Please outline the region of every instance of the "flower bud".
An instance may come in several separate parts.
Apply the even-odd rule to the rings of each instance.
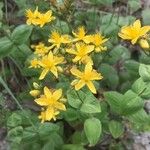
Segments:
[[[57,67],[58,71],[62,73],[63,71],[63,69],[59,66]]]
[[[38,83],[34,82],[33,83],[33,87],[36,89],[40,89],[40,85]]]
[[[142,48],[144,49],[148,49],[149,48],[149,44],[147,40],[143,39],[141,39],[139,43]]]
[[[40,94],[40,91],[38,90],[31,90],[30,93],[31,96],[36,97]]]

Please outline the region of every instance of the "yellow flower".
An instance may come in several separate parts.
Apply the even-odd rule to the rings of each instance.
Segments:
[[[57,78],[58,76],[57,69],[58,71],[57,65],[63,62],[65,60],[63,59],[65,58],[61,57],[54,56],[52,52],[49,52],[49,54],[44,56],[43,57],[41,60],[40,59],[38,64],[43,68],[44,68],[44,69],[41,74],[39,78],[40,80],[44,79],[44,78],[48,72],[52,72]]]
[[[126,26],[125,26],[121,28],[121,33],[118,34],[121,38],[127,40],[131,40],[131,43],[134,44],[136,43],[138,39],[145,35],[150,29],[150,26],[145,26],[141,27],[141,23],[140,20],[136,20],[133,24],[134,25]]]
[[[31,48],[35,49],[35,52],[33,53],[40,55],[38,56],[43,56],[48,53],[51,48],[52,47],[49,47],[45,46],[45,44],[41,42],[37,45],[32,45]]]
[[[65,111],[66,109],[65,105],[61,102],[62,92],[62,91],[63,90],[59,89],[53,92],[50,91],[50,89],[48,89],[45,85],[44,90],[44,94],[40,96],[40,98],[35,99],[35,102],[39,105],[46,108],[45,112],[42,112],[41,116],[40,117],[44,122],[45,120],[50,121],[52,119],[54,119],[55,121],[56,117],[55,117],[61,110]]]
[[[30,95],[34,96],[32,97],[37,97],[40,93],[40,91],[38,90],[31,90],[30,93]]]
[[[145,39],[141,39],[139,42],[140,46],[144,49],[148,49],[150,47],[148,41]]]
[[[91,36],[90,35],[86,35],[86,32],[84,27],[82,25],[80,28],[79,26],[76,32],[72,31],[72,32],[75,37],[76,38],[72,41],[82,41],[88,44],[89,43],[91,42]]]
[[[27,25],[32,25],[30,24],[37,25],[37,19],[39,14],[38,9],[38,8],[37,6],[35,10],[33,13],[30,9],[26,10],[26,12],[27,22],[26,20]]]
[[[84,72],[82,72],[75,68],[72,68],[71,71],[72,74],[78,78],[76,79],[70,84],[74,85],[76,90],[78,90],[82,88],[83,86],[87,85],[87,87],[92,91],[90,92],[96,93],[96,90],[92,81],[97,80],[101,80],[103,78],[101,74],[96,72],[97,71],[93,69],[91,63],[88,63],[85,67],[85,68]]]
[[[55,17],[52,16],[52,11],[50,10],[48,11],[47,12],[43,14],[44,13],[39,13],[38,18],[38,24],[41,26],[39,27],[43,27],[46,23],[52,22],[50,21],[55,20]]]
[[[77,62],[80,61],[84,63],[91,62],[93,64],[92,60],[91,59],[88,55],[90,53],[94,50],[94,46],[93,45],[89,45],[82,43],[76,43],[75,47],[76,45],[76,50],[72,49],[66,49],[66,53],[67,51],[70,55],[71,54],[75,55],[75,59],[74,57],[73,62]]]
[[[55,47],[60,48],[61,44],[66,44],[71,42],[68,35],[61,35],[57,32],[56,31],[52,32],[52,33],[48,41],[49,42],[53,44],[53,46],[57,46]]]
[[[26,10],[26,15],[27,19],[26,23],[29,25],[33,24],[34,25],[40,25],[38,26],[43,27],[45,24],[50,22],[56,18],[52,16],[52,11],[50,10],[45,13],[41,13],[38,11],[38,7],[36,7],[36,9],[33,13],[30,9]]]
[[[107,47],[102,45],[109,39],[105,38],[104,39],[104,35],[103,37],[100,33],[97,33],[95,34],[91,37],[92,39],[91,40],[92,42],[95,46],[95,51],[98,52],[104,51],[107,50]]]
[[[28,67],[31,68],[36,68],[40,65],[38,65],[39,61],[35,58],[36,59],[31,60],[30,64],[31,63],[32,64]]]
[[[41,118],[41,123],[44,123],[46,121],[50,121],[52,118],[55,122],[56,118],[56,114],[57,115],[61,112],[57,111],[53,111],[55,110],[51,111],[50,116],[48,115],[49,111],[48,113],[49,110],[48,109],[45,111],[41,111],[41,113],[38,117],[40,120]]]

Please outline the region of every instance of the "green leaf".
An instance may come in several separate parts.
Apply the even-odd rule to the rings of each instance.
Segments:
[[[148,9],[144,9],[142,12],[142,16],[144,24],[145,25],[149,25],[150,23],[150,17],[149,13],[150,15],[150,10]]]
[[[64,146],[63,144],[62,150],[85,150],[85,149],[82,145],[78,144],[65,144]]]
[[[121,102],[122,115],[130,115],[135,113],[141,109],[142,109],[144,105],[143,101],[139,96],[139,95],[130,90],[128,90],[124,95],[124,97],[122,103]]]
[[[56,25],[55,25],[57,30],[61,33],[61,32],[65,34],[68,34],[70,31],[68,24],[66,22],[58,20],[56,23]]]
[[[30,127],[26,127],[23,132],[23,139],[22,137],[23,142],[30,143],[31,141],[31,143],[37,140],[38,140],[37,133],[33,127],[31,125]],[[32,138],[32,142],[31,140]]]
[[[116,92],[106,92],[104,95],[112,110],[112,111],[117,113],[121,115],[130,115],[140,110],[143,106],[143,101],[139,96],[139,95],[130,90],[128,91],[123,95]]]
[[[129,120],[132,126],[132,128],[136,130],[137,131],[142,131],[140,130],[145,131],[149,131],[150,129],[150,125],[149,127],[150,121],[150,116],[146,113],[144,109],[141,109],[141,110],[129,116],[128,117]]]
[[[53,139],[49,139],[47,143],[44,143],[44,145],[41,150],[55,150],[55,148],[54,144]]]
[[[141,4],[140,0],[129,0],[128,3],[129,6],[132,12],[134,12],[138,10],[140,7],[141,9]]]
[[[84,130],[87,138],[90,144],[90,146],[93,146],[99,141],[102,130],[101,127],[101,122],[96,118],[89,118],[91,119],[87,119],[84,124]]]
[[[139,73],[141,77],[143,80],[143,81],[148,82],[150,81],[150,65],[140,64],[139,71]]]
[[[74,109],[70,108],[67,108],[67,111],[63,112],[65,120],[70,121],[74,121],[78,119],[79,117],[79,112]]]
[[[121,104],[123,99],[123,95],[117,92],[106,92],[105,91],[104,96],[106,100],[110,106],[112,110],[113,111],[119,114],[123,113],[122,112]]]
[[[12,41],[15,43],[20,45],[28,41],[30,36],[32,32],[33,27],[31,26],[25,25],[21,25],[17,27],[16,27],[12,33],[11,36]]]
[[[22,124],[22,119],[20,115],[16,113],[13,113],[7,120],[7,126],[10,127],[14,127],[18,126]]]
[[[130,75],[133,80],[137,79],[138,76],[139,78],[139,74],[137,73],[139,69],[139,64],[140,66],[139,62],[138,62],[134,60],[129,60],[125,62],[125,68]]]
[[[136,93],[141,97],[145,99],[149,99],[150,97],[150,83],[149,82],[145,82],[141,79],[143,78],[140,78],[136,80],[132,86],[132,90]]]
[[[142,109],[132,115],[128,116],[129,120],[132,122],[139,124],[148,123],[149,125],[150,121],[150,118],[148,114],[146,113],[144,109]]]
[[[97,99],[97,101],[93,101],[89,103],[90,102],[84,102],[81,107],[80,110],[81,111],[85,113],[100,113],[101,112],[101,108],[100,103]]]
[[[49,138],[53,140],[54,146],[56,150],[58,149],[59,150],[60,148],[60,146],[61,148],[64,143],[62,138],[58,133],[54,132],[52,132],[49,136]]]
[[[84,92],[80,91],[70,90],[67,92],[67,100],[70,106],[72,106],[74,108],[80,108],[80,107],[82,103],[81,99],[82,101],[82,97],[80,96],[84,96]]]
[[[108,86],[112,89],[116,89],[116,88],[119,83],[119,78],[117,73],[115,69],[111,66],[107,64],[103,63],[103,65],[102,63],[98,70],[101,72],[104,78],[102,82],[105,86],[105,83],[107,87]]]
[[[142,93],[145,88],[146,88],[146,84],[145,83],[142,79],[143,78],[140,78],[136,80],[132,86],[132,90],[136,93],[138,94]]]
[[[10,40],[6,37],[2,37],[4,38],[0,38],[0,58],[2,58],[9,55],[13,50],[13,43],[10,41],[12,40]]]
[[[111,64],[115,64],[118,60],[122,59],[123,60],[129,59],[130,58],[130,54],[129,50],[125,47],[121,45],[118,45],[114,47],[110,52],[110,56],[109,61]]]
[[[23,128],[21,126],[17,126],[19,127],[16,127],[10,130],[8,133],[7,137],[9,141],[19,144],[21,142],[23,134]]]
[[[101,108],[100,103],[96,97],[90,92],[88,91],[84,91],[85,98],[84,98],[82,102],[83,102],[81,106],[80,111],[86,113],[100,113],[101,112]]]
[[[119,137],[123,134],[124,130],[123,126],[120,122],[112,120],[112,121],[109,122],[109,129],[111,133],[114,138],[118,138]]]
[[[39,134],[41,138],[43,138],[48,135],[52,134],[52,132],[58,132],[59,130],[59,126],[57,124],[49,123],[43,123],[45,124],[40,124],[39,129]]]
[[[69,105],[70,105],[75,108],[80,109],[81,112],[88,113],[97,113],[101,112],[100,102],[99,102],[91,92],[87,91],[81,91],[69,90],[67,93],[67,98]]]

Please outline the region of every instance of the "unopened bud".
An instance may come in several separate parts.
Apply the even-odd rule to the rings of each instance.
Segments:
[[[149,48],[149,44],[147,40],[143,39],[141,39],[139,43],[142,48],[144,49],[148,49]]]
[[[34,96],[32,97],[37,97],[40,93],[40,91],[38,90],[31,90],[30,93],[30,95]]]
[[[33,83],[33,87],[36,89],[40,89],[40,85],[38,83],[34,82]]]

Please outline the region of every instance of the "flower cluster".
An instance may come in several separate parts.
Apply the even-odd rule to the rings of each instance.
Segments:
[[[122,39],[126,40],[130,40],[132,44],[139,43],[140,46],[145,49],[149,49],[150,47],[150,42],[149,44],[150,38],[148,34],[148,33],[150,30],[150,26],[143,26],[142,28],[140,20],[136,20],[132,25],[122,27],[121,30],[122,31],[118,34]]]
[[[34,25],[40,25],[38,26],[43,27],[45,24],[50,22],[56,18],[52,16],[52,11],[50,10],[45,13],[42,13],[38,11],[38,6],[33,13],[30,9],[26,10],[26,15],[27,19],[26,23],[29,25],[33,24]]]
[[[100,34],[102,33],[88,34],[85,28],[82,26],[79,27],[69,35],[64,34],[60,34],[60,32],[56,31],[52,31],[46,44],[41,42],[36,45],[32,45],[31,47],[34,51],[34,57],[31,61],[30,68],[35,68],[41,70],[41,73],[38,80],[43,80],[50,73],[57,78],[59,78],[59,73],[65,73],[63,70],[64,67],[69,69],[71,75],[72,73],[71,80],[74,76],[75,78],[70,85],[75,87],[75,90],[79,90],[85,86],[93,93],[96,94],[96,89],[93,81],[100,80],[104,77],[93,68],[94,64],[92,58],[95,52],[99,53],[107,50],[105,43],[109,40]],[[58,115],[60,110],[66,110],[65,105],[58,101],[62,94],[62,90],[57,90],[54,92],[50,91],[47,87],[44,87],[44,94],[35,100],[35,102],[44,108],[40,116],[42,122],[57,118],[54,116]],[[38,18],[34,17],[40,12],[36,9],[31,16],[27,15],[28,17],[27,24],[41,25],[39,22],[37,23]],[[39,92],[37,90],[33,90],[29,93],[33,96],[39,96]],[[70,68],[71,63],[74,65]],[[32,13],[29,10],[28,14]],[[80,68],[79,70],[76,68]],[[47,11],[50,12],[52,11]]]

